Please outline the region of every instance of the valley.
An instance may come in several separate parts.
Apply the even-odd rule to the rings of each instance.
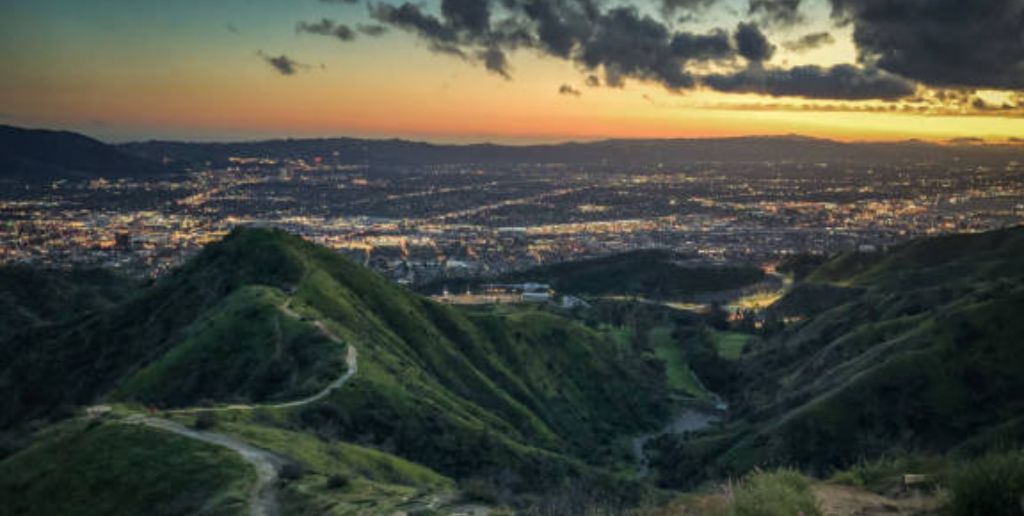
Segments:
[[[576,307],[536,304],[459,307],[434,303],[337,254],[279,230],[241,227],[166,277],[95,298],[78,315],[7,330],[0,351],[0,386],[12,396],[1,412],[6,444],[0,462],[0,494],[18,500],[14,514],[49,514],[58,507],[37,497],[74,470],[77,480],[67,488],[92,491],[139,475],[138,467],[171,480],[199,465],[220,478],[203,491],[176,480],[185,500],[140,485],[137,500],[172,515],[185,509],[198,514],[587,514],[596,511],[642,514],[735,514],[749,497],[780,496],[809,501],[818,515],[937,514],[957,501],[958,466],[974,464],[1020,440],[1017,320],[1024,271],[1016,258],[1024,248],[1022,229],[914,241],[880,253],[839,255],[778,292],[770,306],[692,311],[605,292],[627,293],[641,285],[631,276],[607,276],[601,262],[574,269],[566,290],[604,276],[607,291],[563,290],[587,301]],[[139,462],[125,439],[158,441],[181,449],[172,463]],[[934,480],[910,499],[898,492],[900,477],[910,473]],[[38,469],[40,455],[68,452],[64,465]],[[88,298],[96,287],[87,277],[63,276]],[[23,294],[9,289],[4,296],[16,303]]]

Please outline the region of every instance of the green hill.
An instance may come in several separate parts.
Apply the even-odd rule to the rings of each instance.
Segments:
[[[573,479],[602,483],[605,495],[638,499],[643,489],[613,487],[622,481],[601,469],[629,459],[622,450],[624,436],[657,427],[667,416],[667,386],[662,368],[632,348],[583,325],[544,311],[465,311],[437,304],[402,289],[336,253],[280,231],[240,228],[218,244],[213,244],[180,269],[137,292],[129,302],[13,337],[0,346],[0,387],[11,400],[0,408],[0,428],[68,413],[72,407],[105,401],[135,403],[167,408],[294,400],[318,391],[345,372],[346,347],[358,349],[358,375],[323,401],[292,409],[269,410],[270,416],[241,415],[236,431],[259,436],[262,428],[376,447],[460,481],[471,480],[516,491],[550,491]],[[288,455],[286,443],[275,442]]]
[[[1019,444],[1024,436],[1018,423],[1024,394],[1024,339],[1024,260],[1024,227],[975,235],[960,235],[915,241],[883,253],[843,255],[824,264],[779,304],[788,312],[810,316],[747,352],[741,363],[743,378],[735,391],[733,422],[722,431],[687,440],[672,438],[662,440],[661,466],[665,483],[681,486],[707,477],[746,471],[755,466],[792,465],[823,473],[866,459],[900,451],[936,453],[970,449],[978,452],[997,444]]]
[[[248,515],[249,486],[255,479],[255,474],[243,460],[228,450],[144,427],[111,424],[95,426],[75,421],[49,429],[33,446],[0,463],[0,496],[4,501],[0,513],[12,515],[48,515],[65,514],[92,515],[137,514],[168,515],[190,514],[205,515]]]
[[[101,269],[77,270],[65,271],[41,269],[25,266],[16,265],[12,266],[0,266],[0,341],[16,333],[38,325],[65,321],[93,311],[109,308],[135,292],[139,285],[136,281]]]

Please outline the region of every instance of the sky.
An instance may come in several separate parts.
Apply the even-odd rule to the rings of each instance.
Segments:
[[[512,143],[610,138],[691,137],[792,134],[849,140],[872,140],[981,138],[999,143],[1024,137],[1024,0],[457,0],[398,1],[390,0],[0,0],[0,124],[76,130],[108,141],[149,139],[218,140],[323,136],[397,137],[446,142],[494,141]]]

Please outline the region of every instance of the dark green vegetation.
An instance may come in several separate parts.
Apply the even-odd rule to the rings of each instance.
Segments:
[[[117,148],[73,132],[25,129],[0,124],[0,180],[43,181],[66,179],[115,178],[166,174],[166,169],[159,163],[124,152]]]
[[[0,427],[66,414],[71,407],[111,400],[165,407],[292,400],[319,390],[343,373],[346,345],[359,350],[359,372],[348,384],[319,403],[247,419],[242,427],[220,420],[208,422],[214,431],[236,433],[259,442],[273,441],[273,449],[302,463],[314,462],[312,435],[328,443],[352,442],[373,447],[427,467],[413,482],[428,486],[446,482],[440,475],[485,486],[506,504],[511,493],[571,491],[592,493],[613,503],[636,503],[647,491],[605,470],[628,459],[620,446],[622,437],[657,427],[668,415],[666,380],[661,364],[601,331],[542,310],[461,310],[437,304],[406,291],[333,252],[278,231],[239,228],[221,243],[211,245],[185,266],[137,292],[129,301],[70,320],[42,326],[0,343],[0,388],[9,399],[0,410]],[[317,489],[325,489],[330,474],[360,476],[361,472],[320,467]],[[401,483],[402,475],[382,480]]]
[[[955,516],[989,515],[1012,516],[1024,516],[1024,451],[1019,450],[1013,452],[991,453],[958,468],[952,476],[951,483],[953,498],[951,505],[951,513]]]
[[[248,515],[249,489],[256,476],[249,465],[231,451],[157,430],[121,424],[90,424],[83,422],[69,422],[50,428],[29,448],[0,462],[0,512],[6,515],[51,515],[64,514],[87,515],[142,514],[159,515]]]
[[[0,270],[0,341],[16,333],[41,324],[67,321],[90,312],[109,308],[131,295],[139,285],[134,281],[104,270],[74,270],[70,271],[44,270],[23,266],[2,266]]]
[[[636,296],[657,299],[681,299],[699,293],[737,289],[756,283],[764,278],[763,270],[753,267],[729,266],[691,266],[677,263],[687,258],[665,250],[643,250],[586,260],[548,265],[503,275],[488,281],[492,283],[510,283],[537,282],[550,284],[557,291],[575,295],[600,296]],[[464,281],[447,281],[442,285],[427,285],[422,290],[433,293],[445,285],[454,292],[464,290],[468,284]]]
[[[737,366],[739,375],[728,392],[733,405],[732,422],[723,429],[690,439],[666,438],[658,440],[661,481],[668,485],[688,485],[705,479],[746,472],[756,466],[790,465],[823,475],[863,460],[899,452],[970,455],[1000,444],[1019,444],[1024,434],[1021,420],[1024,386],[1024,317],[1024,228],[973,235],[950,236],[912,242],[884,253],[843,255],[822,265],[774,308],[784,313],[808,317],[773,336],[753,343]]]

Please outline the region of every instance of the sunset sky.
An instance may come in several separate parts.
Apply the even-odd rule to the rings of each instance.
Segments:
[[[998,142],[1024,136],[1024,0],[633,0],[444,0],[422,2],[325,0],[0,0],[0,69],[0,124],[72,129],[111,141],[158,138],[198,140],[320,136],[400,137],[440,141],[526,142],[615,137],[681,137],[795,133],[842,139],[949,139],[975,136]]]

